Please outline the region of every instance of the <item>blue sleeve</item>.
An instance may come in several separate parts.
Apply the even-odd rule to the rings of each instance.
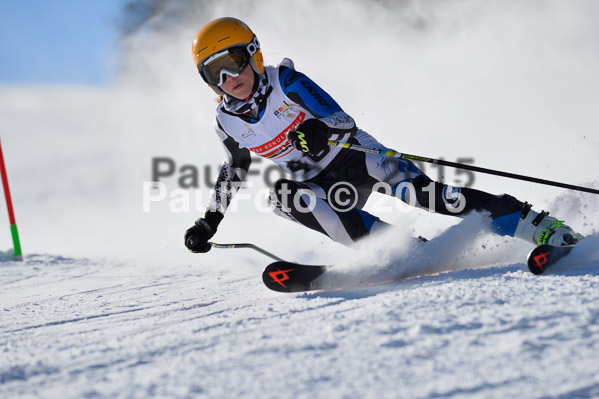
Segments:
[[[293,101],[303,106],[316,116],[321,118],[342,110],[332,97],[309,78],[300,72],[288,67],[281,67],[279,73],[279,79],[283,92]]]

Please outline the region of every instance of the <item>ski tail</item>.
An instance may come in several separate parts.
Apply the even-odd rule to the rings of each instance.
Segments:
[[[540,245],[534,248],[528,256],[527,264],[529,269],[533,274],[538,275],[542,273],[547,269],[569,253],[576,245],[560,246],[560,247],[543,244],[545,245]]]
[[[327,270],[327,266],[304,265],[285,261],[278,261],[268,265],[265,269],[262,275],[264,284],[271,290],[282,292],[297,292],[313,290],[312,283]]]

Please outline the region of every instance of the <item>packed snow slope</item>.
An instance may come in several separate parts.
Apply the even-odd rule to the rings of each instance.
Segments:
[[[264,210],[268,182],[280,176],[261,161],[213,239],[218,242],[252,242],[290,261],[336,264],[324,282],[330,288],[341,284],[345,289],[295,295],[274,293],[263,287],[259,275],[270,259],[252,250],[224,249],[193,255],[183,248],[182,234],[203,212],[223,154],[213,129],[214,95],[200,80],[188,53],[192,37],[205,22],[225,14],[242,18],[256,31],[269,65],[290,56],[298,68],[324,87],[363,128],[396,151],[451,160],[465,159],[479,166],[599,189],[599,110],[599,4],[593,1],[453,1],[409,2],[308,1],[291,4],[270,1],[202,3],[177,20],[157,17],[123,42],[121,80],[110,88],[0,86],[0,131],[25,258],[23,262],[10,261],[11,242],[7,216],[0,237],[4,254],[0,265],[0,398],[127,398],[399,398],[588,398],[599,397],[599,196],[494,177],[423,166],[431,176],[497,193],[508,193],[548,211],[588,237],[571,254],[541,277],[530,275],[523,262],[532,244],[491,235],[481,214],[460,220],[410,209],[392,199],[373,197],[367,208],[398,228],[349,250]],[[147,188],[156,158],[170,159],[175,165],[174,174],[160,178],[161,188]],[[393,277],[402,281],[365,287],[363,281]],[[411,235],[422,235],[432,240],[420,249]]]

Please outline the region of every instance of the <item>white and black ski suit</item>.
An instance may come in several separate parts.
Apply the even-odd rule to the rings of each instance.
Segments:
[[[361,209],[374,190],[395,196],[412,205],[447,215],[462,216],[474,210],[490,212],[494,229],[498,234],[513,236],[519,220],[531,207],[508,195],[495,196],[475,189],[453,187],[432,181],[412,162],[376,154],[353,151],[332,146],[314,157],[294,148],[286,134],[307,119],[317,118],[329,127],[329,139],[354,143],[370,147],[385,148],[370,135],[356,127],[354,120],[321,88],[305,75],[295,70],[291,61],[286,58],[278,67],[266,66],[266,76],[261,77],[263,95],[259,102],[232,112],[223,101],[217,106],[216,130],[224,145],[227,157],[221,169],[208,211],[224,215],[231,200],[250,168],[251,152],[275,162],[280,168],[291,175],[291,179],[282,179],[276,182],[270,196],[271,205],[276,213],[326,235],[337,242],[349,244],[370,233],[374,226],[382,223],[377,217]]]

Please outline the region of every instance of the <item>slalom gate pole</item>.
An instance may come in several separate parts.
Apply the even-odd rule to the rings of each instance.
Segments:
[[[0,169],[3,186],[4,191],[8,210],[11,232],[14,248],[14,257],[18,260],[22,260],[22,256],[21,249],[17,227],[12,203],[9,187],[7,174],[3,155],[2,150],[1,141],[0,144]]]
[[[218,244],[218,243],[209,242],[212,248],[228,249],[235,248],[249,248],[254,250],[275,260],[279,261],[283,261],[283,259],[278,257],[275,255],[253,244],[245,243]]]
[[[564,188],[584,192],[595,194],[599,194],[599,190],[586,187],[578,186],[521,175],[505,172],[479,167],[471,165],[458,163],[437,159],[401,153],[392,150],[372,148],[354,144],[337,142],[329,139],[328,144],[330,145],[352,150],[383,155],[395,158],[417,161],[451,167],[499,176],[536,183]]]

